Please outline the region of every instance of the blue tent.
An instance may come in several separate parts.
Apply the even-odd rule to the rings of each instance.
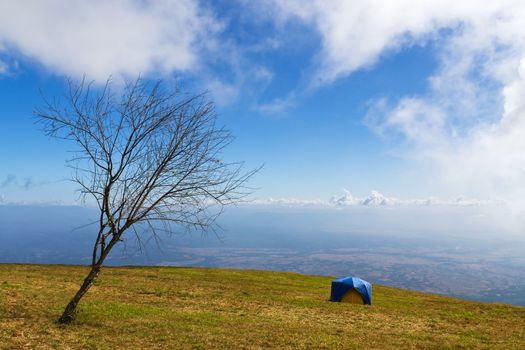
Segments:
[[[347,277],[332,281],[331,296],[330,300],[336,302],[340,302],[343,298],[348,293],[355,291],[361,296],[364,304],[371,305],[372,297],[372,287],[370,283],[359,278],[355,277]]]

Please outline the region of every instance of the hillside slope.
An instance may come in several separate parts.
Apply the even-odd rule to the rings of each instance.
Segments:
[[[83,279],[87,268],[71,266],[0,265],[0,349],[86,349],[191,348],[196,349],[269,348],[291,349],[300,348],[410,348],[441,349],[452,348],[525,349],[525,308],[507,305],[479,303],[374,285],[372,307],[328,302],[331,278],[277,272],[192,268],[146,267],[106,268],[97,283],[83,300],[77,320],[69,327],[61,327],[54,323],[66,303]]]

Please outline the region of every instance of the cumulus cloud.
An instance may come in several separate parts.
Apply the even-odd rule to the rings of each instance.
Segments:
[[[334,205],[337,206],[350,206],[357,205],[360,203],[360,199],[357,198],[352,195],[350,191],[344,189],[344,194],[341,196],[334,196],[330,199],[329,203]]]
[[[154,1],[120,0],[98,1],[62,0],[43,1],[32,0],[0,1],[0,52],[8,50],[38,62],[51,71],[74,76],[80,76],[84,74],[93,79],[105,79],[108,75],[121,76],[133,76],[140,73],[183,71],[195,69],[199,65],[201,52],[212,44],[214,34],[220,30],[220,24],[195,0],[158,0]]]

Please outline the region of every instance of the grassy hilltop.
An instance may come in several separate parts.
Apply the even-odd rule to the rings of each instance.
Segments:
[[[0,265],[0,349],[111,349],[168,348],[208,349],[265,348],[294,349],[298,348],[457,349],[467,348],[484,349],[525,349],[525,307],[474,302],[373,285],[373,307],[327,302],[330,291],[330,278],[288,273],[195,268],[145,267],[106,268],[96,284],[82,301],[77,320],[68,327],[60,327],[55,322],[66,303],[78,287],[87,271],[83,266]]]

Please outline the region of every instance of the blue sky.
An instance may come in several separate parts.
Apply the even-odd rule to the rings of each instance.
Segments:
[[[260,203],[344,205],[503,205],[514,213],[522,213],[525,190],[525,76],[525,5],[520,1],[506,0],[480,6],[479,1],[434,1],[400,0],[385,2],[370,0],[290,1],[118,1],[90,2],[57,0],[47,4],[31,1],[0,2],[0,200],[5,203],[75,203],[75,187],[66,181],[70,172],[64,165],[73,145],[44,137],[31,112],[42,103],[40,92],[49,97],[63,93],[65,76],[78,79],[84,75],[100,84],[110,75],[118,82],[141,75],[149,79],[164,79],[168,84],[179,80],[188,91],[210,90],[221,119],[237,138],[224,157],[246,161],[250,167],[266,164],[251,184],[259,189],[252,196]]]

